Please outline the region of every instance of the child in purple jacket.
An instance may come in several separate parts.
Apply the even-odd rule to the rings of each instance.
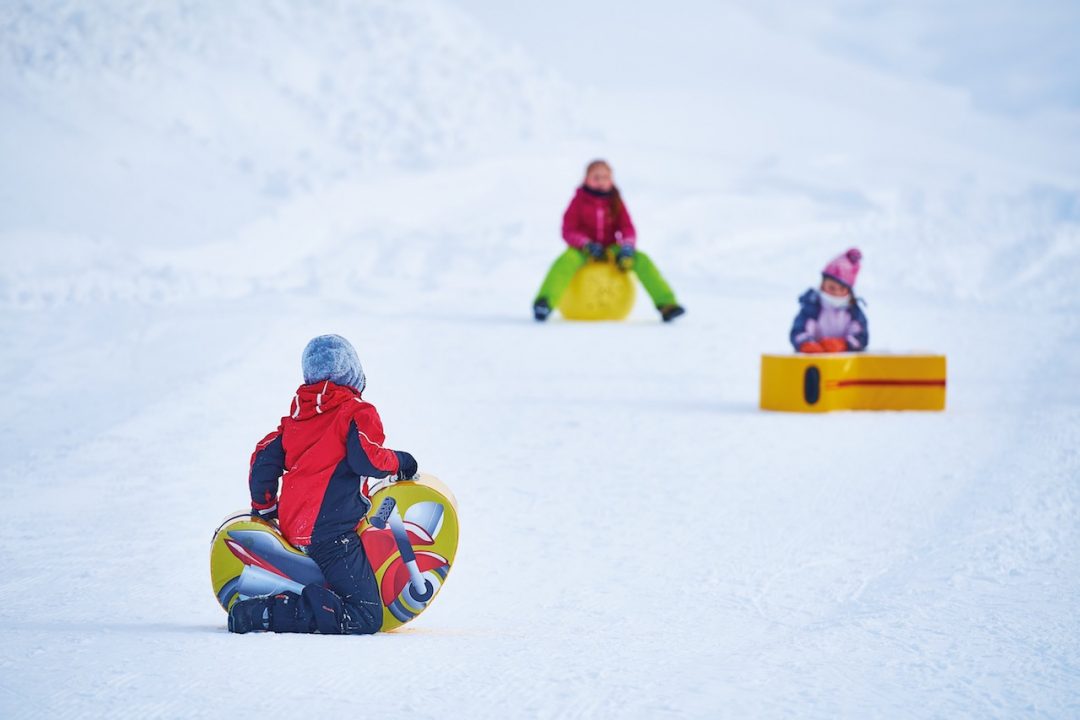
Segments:
[[[790,340],[796,351],[807,353],[861,351],[868,345],[868,322],[854,294],[854,286],[862,255],[858,249],[853,248],[829,262],[822,272],[822,282],[819,290],[809,289],[799,298],[801,309],[793,324],[790,334]]]

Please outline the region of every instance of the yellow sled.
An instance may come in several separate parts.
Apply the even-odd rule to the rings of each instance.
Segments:
[[[634,306],[636,290],[631,273],[620,270],[612,260],[588,262],[576,272],[560,302],[559,309],[565,319],[571,320],[592,321],[620,321],[628,317]]]
[[[358,525],[357,530],[376,577],[384,607],[382,631],[391,631],[412,620],[429,606],[445,582],[456,555],[459,533],[456,500],[447,486],[434,476],[421,473],[416,480],[392,483],[377,492],[372,499],[373,512]],[[211,546],[210,565],[212,586],[219,603],[226,611],[236,600],[286,591],[300,592],[305,584],[326,582],[315,562],[285,540],[274,523],[253,519],[247,511],[240,511],[226,519],[215,533]],[[376,519],[378,510],[386,511]]]
[[[761,355],[760,405],[761,409],[794,412],[826,412],[836,410],[944,410],[946,395],[946,357],[941,355],[837,353],[827,354]]]

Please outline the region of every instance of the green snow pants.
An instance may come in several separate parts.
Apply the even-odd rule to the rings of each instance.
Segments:
[[[537,295],[537,299],[543,298],[547,300],[550,307],[557,308],[563,295],[577,271],[589,261],[589,255],[583,251],[568,247],[555,261],[548,272]],[[657,308],[677,303],[674,293],[649,256],[638,250],[635,255],[632,269]]]

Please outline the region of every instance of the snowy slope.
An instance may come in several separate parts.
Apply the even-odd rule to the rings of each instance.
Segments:
[[[50,302],[58,290],[23,281],[29,275],[54,277],[71,300],[104,295],[146,296],[169,278],[168,265],[149,252],[186,249],[228,239],[290,200],[349,178],[378,178],[389,169],[424,169],[542,139],[565,128],[572,115],[558,97],[560,85],[521,55],[491,43],[468,18],[436,2],[269,2],[236,7],[204,0],[174,4],[126,0],[87,6],[63,0],[6,4],[0,11],[0,98],[6,108],[0,143],[7,168],[0,185],[3,242],[62,249],[59,253],[26,248],[18,264],[0,274],[5,298],[22,302]],[[128,276],[126,284],[95,275]]]
[[[1,10],[3,123],[0,183],[0,311],[4,522],[0,526],[0,717],[216,717],[257,713],[322,716],[366,712],[423,717],[1074,717],[1080,710],[1080,556],[1080,319],[1076,112],[1060,102],[1017,115],[969,102],[963,88],[826,47],[843,15],[776,17],[733,4],[691,4],[650,25],[657,47],[634,42],[641,17],[600,12],[644,58],[608,88],[591,73],[557,79],[530,36],[546,26],[521,24],[519,51],[509,29],[442,3],[131,3],[10,3]],[[403,632],[366,638],[230,636],[209,587],[206,551],[220,517],[245,504],[248,453],[289,404],[304,341],[333,330],[357,344],[392,446],[408,449],[456,490],[464,531],[458,562],[435,606]],[[796,298],[831,254],[853,243],[867,252],[861,283],[878,349],[932,349],[949,354],[948,412],[781,416],[756,410],[758,353],[783,349]],[[691,311],[678,325],[662,326],[644,301],[625,325],[532,324],[527,305],[558,245],[558,220],[586,158],[610,154],[643,240]],[[701,66],[662,63],[680,40]]]

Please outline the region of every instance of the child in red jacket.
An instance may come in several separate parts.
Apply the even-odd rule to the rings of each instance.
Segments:
[[[417,473],[417,462],[410,453],[383,448],[384,432],[376,408],[361,398],[367,380],[353,346],[339,335],[322,335],[311,340],[301,354],[305,384],[295,393],[288,416],[282,418],[279,427],[259,442],[252,456],[249,479],[253,515],[267,520],[277,519],[283,536],[317,562],[330,588],[311,583],[299,594],[288,592],[236,601],[229,610],[228,629],[236,634],[257,631],[338,634],[370,634],[381,629],[382,606],[375,578],[355,529],[370,508],[371,481],[409,479]]]
[[[575,274],[589,259],[602,260],[613,258],[621,270],[634,272],[652,299],[664,322],[669,322],[686,312],[676,301],[674,293],[649,257],[636,249],[636,232],[627,209],[618,189],[614,184],[610,165],[605,160],[595,160],[587,166],[585,179],[564,214],[562,235],[569,248],[554,262],[544,281],[533,304],[534,318],[542,323],[557,306]]]

